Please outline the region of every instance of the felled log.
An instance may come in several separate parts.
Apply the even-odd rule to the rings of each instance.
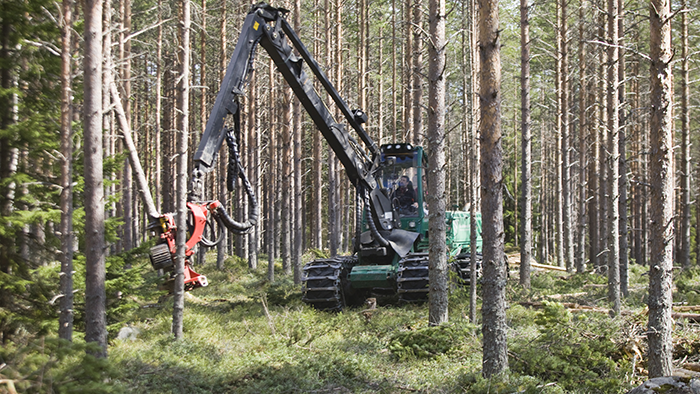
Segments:
[[[530,263],[531,268],[557,271],[566,272],[566,268],[557,266],[542,264],[537,263],[533,258]],[[520,253],[513,254],[507,255],[508,265],[519,266],[521,261]]]
[[[696,323],[700,322],[700,314],[696,313],[672,312],[672,317],[674,320],[679,319],[687,319],[688,321]]]
[[[564,302],[559,304],[563,305],[568,310],[573,313],[580,312],[589,312],[602,313],[609,314],[611,309],[578,304],[576,303]],[[520,302],[519,304],[523,306],[538,309],[544,308],[544,303],[540,302]],[[622,311],[621,314],[624,315],[629,315],[632,313],[629,311]]]

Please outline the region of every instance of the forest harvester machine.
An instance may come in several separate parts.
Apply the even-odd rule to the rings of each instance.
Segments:
[[[340,310],[346,305],[364,301],[364,297],[373,293],[398,295],[400,300],[408,302],[426,300],[428,293],[428,247],[429,239],[426,194],[427,155],[423,148],[405,143],[377,146],[362,126],[367,120],[367,115],[360,109],[351,110],[304,45],[285,18],[287,10],[260,3],[252,6],[246,18],[195,156],[189,195],[190,223],[187,256],[191,256],[193,246],[202,241],[209,247],[217,243],[204,238],[204,229],[211,220],[235,233],[247,233],[257,223],[258,203],[239,159],[237,142],[240,134],[240,98],[252,67],[258,44],[265,49],[339,160],[356,191],[355,232],[352,255],[313,260],[304,266],[302,281],[303,301],[320,309]],[[227,187],[232,190],[237,177],[241,178],[248,199],[250,216],[243,222],[232,221],[219,201],[203,201],[203,174],[212,171],[220,147],[225,139],[228,145],[229,155]],[[447,244],[453,271],[463,280],[469,280],[470,222],[468,212],[450,211],[446,213],[447,229]],[[152,228],[157,231],[160,241],[152,250],[152,262],[155,269],[172,267],[175,252],[174,235],[176,231],[171,216],[161,215]],[[343,116],[345,124],[336,121],[307,76],[305,68],[309,69]],[[191,264],[186,263],[186,289],[206,285],[206,279],[191,271]],[[481,251],[481,220],[477,217],[477,251]],[[232,119],[232,128],[224,125],[230,114]],[[355,131],[356,138],[346,130],[346,124]]]

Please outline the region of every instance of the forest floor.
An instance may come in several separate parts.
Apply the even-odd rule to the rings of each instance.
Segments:
[[[646,267],[631,265],[629,296],[624,299],[622,315],[612,319],[608,313],[606,278],[593,273],[573,275],[558,271],[533,271],[531,291],[517,285],[517,267],[512,266],[507,288],[509,373],[489,381],[481,378],[481,322],[469,323],[469,288],[455,288],[450,295],[449,323],[439,327],[428,327],[428,305],[379,305],[376,310],[349,309],[341,313],[319,312],[301,303],[301,290],[277,270],[274,284],[266,282],[266,264],[251,272],[244,261],[228,258],[223,271],[216,270],[212,261],[196,269],[208,277],[210,286],[186,293],[183,341],[174,341],[171,332],[172,300],[151,289],[132,296],[137,305],[120,324],[112,324],[109,358],[119,372],[113,383],[129,392],[156,393],[414,393],[623,393],[646,380],[645,357],[646,298],[648,277]],[[674,328],[675,365],[692,370],[700,360],[700,326],[692,317],[679,317]],[[676,275],[674,302],[697,305],[700,291],[700,270]],[[116,339],[116,331],[128,325],[137,334],[125,339]]]

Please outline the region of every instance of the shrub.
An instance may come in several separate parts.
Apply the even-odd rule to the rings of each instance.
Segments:
[[[458,383],[459,387],[467,393],[474,394],[498,394],[502,393],[545,394],[558,394],[565,392],[559,385],[553,384],[543,385],[540,380],[534,377],[528,376],[521,376],[511,372],[498,375],[489,379],[485,378],[478,372],[463,375]]]
[[[690,305],[700,305],[700,268],[695,267],[685,270],[676,278],[676,287],[680,296],[681,297],[674,296],[674,298],[678,298],[685,300]]]
[[[125,391],[120,387],[111,380],[118,376],[116,368],[106,359],[96,358],[85,351],[97,351],[94,344],[87,344],[79,342],[72,343],[55,338],[44,337],[31,342],[25,346],[17,346],[10,344],[0,349],[0,363],[6,364],[1,373],[2,378],[13,381],[15,387],[19,392],[28,393],[119,393]]]
[[[605,316],[594,316],[580,315],[574,316],[559,303],[547,302],[543,311],[539,312],[535,322],[538,326],[539,335],[533,340],[513,343],[511,347],[510,365],[513,371],[523,374],[537,377],[547,382],[555,382],[568,391],[604,393],[609,392],[617,392],[621,389],[625,372],[632,369],[625,353],[621,351],[622,333],[615,321]]]
[[[460,327],[455,325],[444,324],[436,327],[425,327],[414,330],[398,332],[390,338],[388,348],[398,360],[405,360],[419,358],[432,358],[464,345],[468,337],[474,337],[475,326]]]

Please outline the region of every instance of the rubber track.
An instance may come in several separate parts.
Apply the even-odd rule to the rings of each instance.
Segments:
[[[305,265],[302,274],[302,301],[313,306],[315,309],[334,311],[340,311],[343,307],[341,276],[343,269],[343,262],[341,258],[337,258],[321,259],[315,260]]]
[[[458,256],[454,262],[455,268],[463,284],[470,284],[471,273],[470,260],[470,253],[463,253]],[[476,254],[477,270],[477,281],[481,275],[481,269],[482,255],[479,253]]]
[[[397,291],[400,302],[424,302],[428,300],[429,286],[429,264],[428,253],[416,253],[409,254],[400,261],[397,276]]]

